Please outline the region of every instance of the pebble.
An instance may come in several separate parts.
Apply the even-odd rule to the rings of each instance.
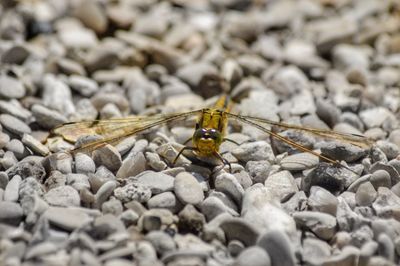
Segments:
[[[48,148],[39,141],[32,136],[28,134],[24,134],[21,140],[23,144],[24,144],[30,149],[34,152],[42,156],[45,156],[49,154],[50,152]]]
[[[12,133],[17,135],[21,136],[25,133],[31,134],[31,130],[29,126],[19,119],[13,116],[6,114],[1,114],[0,117],[0,121],[1,125]]]
[[[19,190],[22,179],[21,176],[17,175],[13,176],[15,177],[12,177],[5,188],[3,199],[5,201],[17,202],[19,197]]]
[[[134,177],[129,178],[131,181],[139,183],[141,185],[148,187],[151,191],[152,194],[157,194],[168,191],[172,191],[174,187],[174,183],[175,179],[171,176],[163,173],[150,171],[146,171]]]
[[[166,233],[162,231],[152,231],[146,235],[145,239],[151,242],[158,254],[163,255],[170,252],[175,250],[176,246],[174,241],[172,237]]]
[[[307,169],[309,169],[316,166],[319,162],[319,158],[316,156],[309,153],[296,153],[298,154],[293,154],[286,157],[281,160],[280,163],[282,169],[292,171],[299,171]]]
[[[265,182],[265,187],[269,189],[271,192],[275,194],[278,199],[282,202],[286,201],[289,198],[294,194],[299,191],[295,180],[291,173],[288,171],[280,171],[269,176]]]
[[[215,189],[224,193],[227,195],[232,199],[238,204],[240,205],[244,193],[244,189],[242,187],[239,182],[233,175],[226,173],[227,174],[222,174],[217,176],[214,181],[215,185]]]
[[[129,183],[125,185],[126,186],[116,188],[114,191],[114,196],[119,200],[124,203],[134,200],[141,202],[147,202],[151,197],[152,193],[151,189],[147,186],[143,184],[137,183]]]
[[[3,223],[14,225],[18,225],[22,219],[23,215],[23,211],[20,205],[14,202],[6,201],[0,201],[0,209],[2,210],[0,213],[0,222]]]
[[[277,230],[271,230],[260,236],[259,241],[258,239],[257,245],[265,250],[270,257],[271,265],[275,265],[290,266],[296,265],[296,261],[293,247],[290,240],[286,234],[281,231]]]
[[[355,198],[358,206],[370,206],[375,199],[377,195],[377,193],[374,187],[371,183],[372,182],[365,182],[359,186],[356,192]]]
[[[332,265],[349,265],[354,265],[356,262],[358,257],[359,251],[358,249],[352,246],[345,246],[340,254],[333,255],[326,259],[324,261],[321,265],[325,266]]]
[[[225,205],[223,201],[222,201],[216,197],[210,196],[205,199],[201,204],[200,208],[202,213],[204,214],[208,221],[212,220],[220,214],[226,212],[232,215],[233,216],[239,216],[239,214],[234,210]]]
[[[236,259],[234,263],[235,266],[244,266],[248,265],[259,266],[269,266],[271,265],[271,261],[270,257],[267,252],[263,249],[257,246],[253,246],[247,248],[242,251]]]
[[[93,153],[93,160],[97,166],[103,165],[104,166],[111,171],[116,171],[121,167],[122,163],[121,155],[119,153],[116,148],[108,144],[96,150]]]
[[[305,239],[304,239],[302,247],[303,247],[303,250],[304,254],[303,259],[308,263],[312,265],[317,265],[321,264],[321,262],[330,256],[331,252],[331,248],[329,244],[316,238],[309,237]]]
[[[223,230],[228,241],[238,240],[246,246],[251,246],[255,245],[259,235],[258,229],[253,226],[249,223],[243,219],[239,218],[230,218],[224,220],[220,225],[221,229]]]
[[[77,153],[75,156],[75,169],[76,173],[80,173],[84,174],[93,173],[95,172],[96,168],[95,164],[91,157],[86,154],[82,153]]]
[[[31,108],[32,113],[36,120],[39,125],[46,129],[51,129],[57,126],[67,122],[67,118],[58,112],[54,110],[49,109],[41,105],[37,104],[36,104]]]
[[[138,216],[134,211],[130,210],[132,212],[127,212],[125,215],[125,222],[122,218],[123,208],[122,203],[118,200],[114,198],[111,198],[111,199],[105,202],[101,205],[101,210],[103,214],[107,214],[109,213],[115,216],[120,216],[120,218],[124,223],[125,224],[133,221],[137,221],[138,217]]]
[[[237,148],[233,150],[232,149],[232,154],[239,160],[244,162],[251,161],[257,161],[266,160],[270,162],[273,162],[275,158],[274,154],[271,147],[267,142],[261,141],[257,141],[255,142],[242,144]]]
[[[0,77],[0,96],[1,98],[12,99],[18,99],[24,97],[26,93],[26,89],[23,83],[19,80],[13,77],[7,75],[1,74]],[[4,59],[5,54],[3,54],[2,62]]]
[[[132,176],[135,176],[146,170],[146,159],[143,153],[139,151],[135,156],[131,156],[124,159],[121,166],[118,170],[116,176],[120,179],[125,179]]]
[[[71,75],[70,77],[69,75],[68,83],[71,88],[72,89],[76,91],[82,95],[88,97],[93,96],[98,90],[98,84],[94,81],[90,79],[83,76],[77,75]]]
[[[338,201],[336,197],[327,190],[321,187],[317,186],[313,186],[310,190],[310,194],[307,201],[309,206],[310,206],[311,210],[316,211],[323,212],[331,215],[336,216],[337,207],[338,205]]]
[[[180,230],[184,232],[188,232],[197,233],[201,232],[206,221],[204,215],[196,209],[193,205],[187,204],[179,213],[178,215],[179,219],[179,223],[178,225]]]
[[[301,227],[303,226],[307,228],[317,235],[320,238],[324,240],[328,240],[332,238],[336,232],[336,228],[337,224],[335,217],[331,215],[325,213],[319,212],[304,211],[302,212],[293,213],[293,217],[297,225]]]
[[[380,187],[386,187],[390,188],[391,186],[391,181],[390,176],[388,172],[384,170],[378,170],[374,172],[373,172],[369,180],[376,190],[377,189]]]
[[[175,197],[174,193],[170,192],[165,192],[163,193],[157,194],[147,201],[147,205],[149,209],[158,208],[162,208],[170,210],[172,213],[176,213],[179,209],[179,202],[177,201],[177,197]]]
[[[186,204],[199,205],[204,199],[204,193],[202,188],[200,184],[192,174],[182,172],[177,175],[174,180],[174,191],[177,197],[181,203]]]
[[[251,179],[252,183],[264,183],[265,181],[268,177],[273,169],[268,161],[264,160],[260,161],[248,161],[245,168],[247,172],[248,172]]]
[[[48,191],[44,196],[44,198],[50,205],[63,207],[74,206],[80,206],[80,199],[79,194],[75,189],[70,186],[59,186]]]
[[[115,181],[107,181],[98,189],[95,195],[95,206],[98,208],[100,208],[103,204],[113,193],[117,185]]]

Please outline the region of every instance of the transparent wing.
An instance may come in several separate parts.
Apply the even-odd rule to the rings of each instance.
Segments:
[[[97,135],[101,137],[100,139],[84,144],[72,150],[73,153],[80,152],[88,153],[107,144],[115,144],[127,137],[141,132],[156,126],[180,119],[183,119],[200,113],[201,109],[196,111],[184,112],[185,113],[164,114],[149,116],[141,116],[122,118],[111,119],[74,122],[67,123],[53,129],[52,133],[60,136],[70,142],[76,142],[80,136]]]
[[[228,117],[242,122],[249,125],[259,129],[264,132],[270,135],[276,139],[281,141],[301,151],[310,153],[318,157],[323,160],[331,163],[336,165],[340,165],[340,162],[324,155],[316,152],[306,147],[276,133],[265,127],[265,125],[276,126],[286,129],[292,129],[310,133],[320,137],[334,139],[346,142],[360,147],[367,148],[372,146],[373,141],[365,137],[358,135],[352,134],[348,134],[332,131],[299,126],[282,123],[260,118],[248,116],[243,116],[230,113],[226,112]]]
[[[254,122],[252,123],[274,126],[284,129],[291,129],[306,132],[319,137],[337,140],[357,146],[361,148],[371,148],[374,142],[373,140],[361,135],[355,134],[351,134],[338,132],[330,130],[312,128],[278,122],[266,119],[249,116],[236,115],[229,113],[228,116],[234,118],[243,122]]]

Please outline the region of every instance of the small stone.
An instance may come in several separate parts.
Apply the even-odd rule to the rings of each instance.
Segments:
[[[2,159],[0,159],[1,166],[6,170],[10,168],[14,165],[18,163],[18,159],[15,156],[13,152],[9,151],[6,151]]]
[[[39,243],[36,245],[27,250],[25,257],[28,260],[33,259],[35,258],[44,256],[48,254],[53,254],[57,251],[58,247],[53,243],[49,242],[41,242],[43,243]]]
[[[151,190],[152,194],[157,194],[168,191],[172,191],[174,186],[174,177],[171,176],[163,173],[161,173],[150,171],[146,171],[134,177],[129,178],[129,181],[137,182],[141,185],[146,186]]]
[[[169,210],[173,213],[177,213],[179,205],[177,199],[173,193],[171,192],[164,192],[154,196],[146,202],[149,209],[158,208],[164,208]]]
[[[103,214],[111,214],[115,216],[117,216],[121,215],[123,211],[123,207],[121,202],[118,200],[114,198],[111,198],[111,199],[103,203],[101,207],[101,210]]]
[[[257,141],[255,142],[242,144],[241,146],[233,150],[232,153],[237,159],[244,162],[251,161],[255,161],[266,160],[270,162],[273,162],[275,158],[274,154],[271,147],[267,142],[263,141]]]
[[[296,265],[296,261],[293,246],[292,248],[291,242],[286,234],[280,231],[276,230],[272,230],[267,232],[258,239],[257,245],[265,250],[270,257],[271,265],[290,266]]]
[[[71,206],[80,206],[80,199],[79,194],[75,189],[70,186],[61,186],[52,189],[47,192],[44,196],[45,200],[51,205],[56,206],[66,207]]]
[[[333,142],[325,142],[319,145],[318,145],[321,150],[322,154],[323,154],[329,157],[340,161],[343,160],[347,162],[353,162],[358,160],[365,155],[366,155],[366,150],[362,148],[349,144],[345,143]]]
[[[28,125],[27,125],[22,121],[15,117],[7,114],[1,114],[0,117],[0,122],[4,127],[5,128],[10,131],[10,132],[18,135],[21,136],[25,133],[31,134],[31,130]]]
[[[293,213],[293,217],[296,222],[298,226],[305,226],[313,232],[320,238],[324,240],[328,240],[332,238],[336,232],[336,220],[334,216],[324,213],[318,212],[305,211],[301,212]]]
[[[143,184],[137,183],[129,183],[125,185],[126,186],[116,188],[114,191],[114,196],[119,200],[124,203],[129,202],[133,200],[135,200],[142,203],[146,202],[150,199],[152,194],[151,189],[147,186]]]
[[[174,241],[171,236],[166,233],[162,231],[152,231],[146,235],[145,239],[151,242],[153,246],[154,246],[158,254],[163,255],[172,251],[176,249],[176,246]]]
[[[82,65],[77,62],[72,60],[68,58],[60,58],[56,63],[58,68],[60,72],[65,74],[68,75],[82,75],[82,76],[86,74],[86,72]]]
[[[32,136],[28,134],[24,134],[21,141],[24,144],[34,152],[40,155],[45,156],[49,154],[50,152],[48,148],[39,141]]]
[[[101,165],[105,166],[105,167],[111,171],[116,171],[121,167],[122,163],[121,156],[115,147],[112,146],[108,144],[96,150],[93,153],[93,159],[96,165],[100,166]]]
[[[282,169],[287,170],[297,171],[302,170],[309,169],[316,166],[319,162],[319,158],[316,156],[309,153],[296,153],[298,154],[294,154],[287,156],[280,161],[280,166],[281,164]]]
[[[0,98],[13,99],[18,99],[24,97],[26,93],[26,89],[22,82],[19,80],[10,76],[8,76],[4,74],[0,75]]]
[[[203,76],[217,73],[217,68],[213,65],[209,63],[199,62],[201,63],[188,64],[179,69],[178,69],[177,73],[176,73],[179,78],[188,84],[192,87],[197,87],[199,84]]]
[[[285,201],[289,198],[294,194],[299,191],[296,183],[294,178],[290,172],[288,171],[282,171],[275,173],[268,177],[268,178],[265,182],[265,187],[269,189],[272,192],[279,198],[281,202]]]
[[[113,192],[117,185],[115,181],[107,181],[99,188],[95,195],[95,205],[97,208],[101,208],[102,204],[113,194]]]
[[[71,87],[71,88],[79,93],[84,96],[89,97],[95,94],[98,90],[98,84],[94,81],[91,79],[87,78],[83,76],[75,75],[71,75],[68,80]]]
[[[13,153],[17,159],[21,160],[27,156],[29,155],[29,151],[28,151],[20,140],[16,139],[12,139],[11,141],[7,143],[6,148],[8,151],[13,152]]]
[[[1,208],[0,217],[0,222],[14,225],[18,225],[19,224],[21,220],[23,215],[23,211],[20,205],[16,203],[8,201],[0,201],[0,210]]]
[[[369,128],[380,127],[384,122],[393,118],[393,114],[387,109],[383,107],[377,107],[375,108],[367,109],[363,111],[360,112],[360,117],[365,125]]]
[[[58,112],[54,110],[49,109],[41,105],[35,104],[31,109],[32,113],[36,120],[39,125],[46,129],[50,129],[55,128],[55,127],[67,122],[67,118]]]
[[[238,181],[233,175],[226,173],[224,174],[218,175],[215,179],[215,189],[224,193],[234,200],[237,204],[241,204],[242,199],[244,192],[244,190]]]
[[[91,157],[86,154],[82,153],[77,153],[75,156],[75,169],[76,173],[80,173],[84,174],[93,173],[95,172],[96,168],[95,164]]]
[[[364,182],[366,183],[361,184],[358,188],[355,196],[357,205],[362,206],[370,206],[375,199],[377,195],[377,193],[373,185],[369,182]]]
[[[77,6],[75,15],[89,28],[90,28],[96,32],[96,33],[100,34],[104,33],[107,29],[108,23],[107,19],[105,15],[105,12],[102,7],[98,2],[94,1],[84,1]]]
[[[338,205],[338,201],[336,197],[327,190],[323,188],[317,186],[313,186],[310,190],[310,194],[308,200],[308,204],[314,212],[315,211],[324,212],[330,214],[334,216],[336,216],[337,207]]]
[[[141,152],[140,152],[135,155],[129,157],[124,160],[123,161],[121,166],[118,171],[116,175],[119,179],[125,179],[132,176],[135,176],[146,170],[146,159],[143,153]]]
[[[120,218],[124,223],[126,227],[127,227],[134,224],[138,221],[139,217],[139,215],[134,211],[130,209],[128,209],[121,213]]]
[[[311,265],[318,265],[326,258],[330,256],[331,252],[331,247],[324,241],[322,241],[318,239],[309,237],[303,240],[303,258],[305,262],[310,264]]]
[[[249,265],[258,266],[268,266],[272,265],[270,257],[267,252],[263,249],[257,246],[253,246],[247,248],[242,251],[236,259],[234,265],[237,266],[245,266]]]
[[[8,183],[5,189],[3,199],[5,201],[10,201],[14,202],[18,201],[19,195],[19,190],[22,179],[19,175],[15,175]]]
[[[125,228],[124,224],[115,216],[111,214],[107,214],[100,216],[96,217],[93,223],[92,228],[92,233],[94,238],[98,239],[102,239],[107,237],[112,234],[116,233],[120,233],[124,232]]]
[[[376,190],[377,189],[380,187],[386,187],[390,188],[391,186],[391,180],[390,176],[388,172],[384,170],[378,170],[374,172],[373,172],[370,178],[370,181]]]
[[[204,195],[203,190],[200,184],[196,179],[195,177],[188,173],[183,172],[183,173],[178,174],[175,178],[174,183],[174,191],[178,199],[184,204],[189,204],[196,205],[200,203],[204,200]]]
[[[205,199],[201,204],[200,209],[201,207],[201,212],[205,215],[208,221],[210,221],[216,217],[220,214],[226,212],[232,215],[233,216],[238,216],[239,214],[235,211],[224,204],[221,200],[216,197],[210,196]]]
[[[321,266],[338,265],[342,265],[346,266],[355,265],[359,254],[359,250],[356,248],[352,246],[347,246],[345,247],[344,247],[341,253],[333,255],[326,259],[321,263]]]
[[[196,209],[193,205],[188,204],[179,212],[178,216],[179,218],[179,222],[178,226],[180,231],[183,232],[191,232],[195,234],[201,232],[206,221],[204,215],[198,211]]]
[[[238,240],[246,246],[251,246],[255,245],[259,234],[259,230],[245,220],[241,218],[231,218],[223,221],[220,225],[221,229],[223,230],[228,241],[234,240]]]

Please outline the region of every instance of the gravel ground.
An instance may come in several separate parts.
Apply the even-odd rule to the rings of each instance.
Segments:
[[[0,265],[9,266],[25,265],[188,266],[270,266],[311,265],[370,266],[399,265],[400,251],[400,119],[400,2],[395,0],[301,0],[297,1],[227,0],[104,0],[100,1],[78,0],[3,0],[0,9]],[[239,143],[224,142],[220,149],[232,166],[232,171],[189,156],[179,158],[175,167],[171,165],[177,150],[193,132],[193,120],[162,126],[140,135],[132,136],[113,146],[107,145],[89,154],[80,153],[73,157],[59,151],[72,148],[73,144],[48,134],[53,127],[69,121],[116,118],[140,114],[171,113],[210,105],[222,91],[221,78],[226,80],[237,103],[233,112],[295,124],[361,134],[373,139],[375,144],[368,150],[337,141],[329,142],[290,129],[280,133],[312,149],[319,150],[341,161],[348,168],[332,166],[307,153],[300,153],[251,127],[230,123],[227,137]],[[78,140],[81,144],[94,138],[85,137]]]

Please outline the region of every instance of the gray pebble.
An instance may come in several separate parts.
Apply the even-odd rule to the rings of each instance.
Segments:
[[[224,174],[218,175],[215,179],[215,189],[224,193],[233,199],[236,203],[240,205],[241,203],[244,192],[244,190],[238,181],[233,175],[226,173]]]
[[[24,134],[21,141],[24,144],[30,149],[34,152],[42,156],[45,156],[49,154],[50,152],[48,148],[35,138],[32,136],[28,134]]]
[[[390,176],[388,172],[384,170],[378,170],[374,172],[373,172],[370,178],[370,182],[371,182],[375,189],[377,189],[380,187],[386,187],[390,188],[391,186],[391,181]]]
[[[56,206],[66,207],[71,206],[80,206],[80,199],[79,194],[75,189],[70,186],[61,186],[52,189],[47,192],[44,196],[45,200],[51,205]]]
[[[5,148],[9,151],[13,153],[17,159],[21,160],[27,156],[29,155],[29,151],[28,151],[20,140],[16,139],[13,139],[9,142],[8,142]]]
[[[4,198],[5,201],[11,201],[15,202],[18,201],[19,195],[19,190],[22,179],[19,175],[15,175],[8,183],[5,189],[3,198]]]
[[[264,160],[260,161],[249,161],[246,163],[246,167],[245,167],[251,178],[253,184],[254,183],[264,183],[265,181],[268,177],[270,173],[273,169],[268,161]]]
[[[220,214],[226,212],[232,215],[233,216],[238,216],[239,214],[235,211],[227,206],[219,199],[215,197],[211,196],[205,199],[201,204],[200,209],[201,207],[201,212],[205,215],[208,221],[212,220],[213,219]]]
[[[309,169],[315,166],[319,163],[319,158],[316,156],[309,153],[299,153],[297,154],[293,154],[286,157],[281,160],[280,163],[282,169],[286,170],[290,170],[297,171],[302,170]]]
[[[200,203],[204,200],[204,195],[203,190],[200,184],[193,175],[192,175],[188,173],[180,173],[175,177],[174,184],[174,191],[178,199],[184,204],[189,204],[196,205]]]
[[[318,145],[321,150],[322,153],[330,158],[332,158],[340,161],[343,160],[347,162],[353,162],[360,159],[360,158],[366,154],[366,153],[365,149],[360,148],[356,146],[348,144],[336,142],[325,142],[319,145]]]
[[[152,231],[146,235],[145,239],[151,242],[158,254],[162,255],[172,251],[176,249],[176,246],[174,241],[171,236],[170,236],[166,233],[162,231]]]
[[[25,258],[28,260],[44,256],[49,254],[53,254],[57,251],[58,247],[53,243],[49,242],[41,242],[43,243],[39,243],[32,247],[28,249],[25,255]]]
[[[4,153],[3,158],[0,159],[0,163],[4,170],[6,170],[10,168],[18,163],[18,159],[15,156],[13,152],[9,151],[8,151]]]
[[[49,109],[41,105],[37,104],[36,104],[31,108],[32,113],[36,120],[39,125],[46,129],[51,129],[62,124],[67,122],[68,121],[66,117],[58,112],[54,110]]]
[[[123,211],[123,207],[121,202],[118,200],[114,198],[111,198],[111,199],[103,203],[101,207],[101,210],[103,214],[107,214],[109,213],[115,216],[117,216],[121,215]],[[124,221],[123,221],[124,223],[126,222]],[[131,211],[134,213],[132,210]],[[128,218],[127,216],[126,218]]]
[[[358,187],[355,197],[357,205],[362,206],[370,206],[375,199],[377,195],[377,193],[373,185],[369,182],[365,182]]]
[[[243,144],[239,147],[233,150],[232,153],[237,159],[244,162],[251,161],[255,161],[266,160],[270,162],[273,162],[275,158],[274,154],[272,150],[271,145],[264,141],[255,141],[257,142],[247,143]]]
[[[379,254],[387,259],[392,262],[396,261],[395,260],[395,251],[394,244],[389,236],[383,233],[379,235],[377,240],[379,247],[378,245]]]
[[[21,103],[17,100],[10,100],[8,101],[0,100],[0,112],[11,115],[23,121],[27,122],[31,118],[32,114],[29,110],[23,107]]]
[[[91,157],[83,153],[79,153],[75,155],[75,169],[76,173],[88,174],[89,173],[94,173],[96,169],[95,164]]]
[[[129,179],[129,181],[137,182],[141,185],[146,186],[151,190],[152,194],[157,194],[168,191],[172,191],[174,187],[174,179],[172,176],[162,173],[150,171],[147,171]]]
[[[71,75],[68,80],[68,82],[71,88],[79,93],[84,96],[89,97],[96,93],[98,90],[98,86],[96,82],[90,79],[83,76],[75,75]]]
[[[123,221],[126,227],[130,226],[130,225],[134,224],[138,221],[139,217],[139,215],[134,211],[130,209],[128,209],[126,210],[120,214],[120,218],[122,222]],[[103,205],[104,207],[104,204]]]
[[[5,189],[9,181],[9,179],[8,175],[4,172],[0,172],[0,188]]]
[[[191,232],[196,234],[202,231],[204,225],[206,220],[205,219],[204,215],[200,212],[196,210],[196,209],[193,205],[187,204],[179,213],[178,215],[179,219],[179,223],[178,225],[180,230],[186,232]]]
[[[304,226],[316,234],[320,238],[324,240],[328,240],[332,238],[336,232],[336,227],[337,223],[335,217],[331,215],[324,213],[318,212],[305,211],[301,212],[293,213],[293,217],[296,222],[298,226]]]
[[[97,192],[100,187],[106,182],[111,180],[115,182],[116,178],[112,172],[105,167],[103,166],[99,166],[101,167],[98,167],[95,174],[89,174],[89,181],[91,188],[93,192]]]
[[[135,176],[142,172],[146,170],[146,159],[143,153],[139,151],[135,156],[126,158],[123,162],[116,175],[119,179],[124,179],[133,176]]]
[[[147,201],[147,205],[149,209],[158,208],[164,208],[169,210],[173,213],[177,213],[179,206],[177,199],[173,193],[168,191],[169,192],[164,192],[156,195]]]
[[[137,183],[128,183],[128,184],[122,187],[116,188],[114,191],[114,196],[120,201],[125,203],[134,200],[141,202],[146,202],[150,199],[152,194],[151,189],[147,186],[143,184]]]
[[[99,188],[95,195],[95,206],[98,208],[100,208],[105,201],[113,194],[113,192],[117,185],[115,181],[107,181]]]
[[[355,265],[356,262],[358,257],[359,251],[358,249],[352,246],[348,246],[344,247],[341,253],[333,255],[326,259],[321,263],[322,266],[335,265]]]
[[[308,200],[308,204],[311,208],[313,210],[330,214],[334,216],[336,215],[337,208],[338,204],[338,201],[336,197],[327,190],[323,188],[317,186],[313,186],[310,190],[310,194]]]
[[[0,147],[1,149],[5,147],[10,140],[10,136],[9,135],[2,132],[0,132]]]
[[[95,238],[100,239],[106,238],[110,235],[116,233],[120,233],[124,232],[125,228],[124,224],[115,216],[111,214],[104,214],[106,215],[99,216],[94,219],[92,230],[94,239]]]
[[[115,147],[112,146],[108,144],[96,150],[93,153],[93,160],[97,166],[103,165],[104,166],[111,171],[116,171],[121,167],[122,163],[121,156]]]
[[[1,75],[0,76],[0,97],[2,98],[11,99],[16,98],[18,99],[24,97],[26,93],[26,91],[25,87],[21,81],[15,78],[3,74]]]
[[[13,116],[6,114],[1,114],[0,117],[0,121],[1,125],[12,133],[21,136],[25,133],[31,133],[31,130],[29,126],[19,119]]]
[[[220,226],[224,232],[227,239],[229,241],[237,239],[241,242],[246,246],[253,246],[256,242],[259,235],[258,229],[249,223],[245,220],[241,218],[231,218],[223,220]]]
[[[316,238],[309,237],[305,239],[304,239],[302,244],[303,250],[303,257],[304,261],[312,265],[318,265],[326,258],[330,256],[331,252],[331,248],[329,244]]]
[[[258,239],[257,245],[265,250],[269,256],[271,261],[271,265],[294,266],[296,261],[293,247],[292,248],[291,242],[286,234],[280,231],[276,230],[272,230],[267,232]]]
[[[0,210],[1,208],[0,217],[0,222],[14,225],[18,225],[19,224],[21,220],[23,215],[23,211],[20,205],[16,203],[8,201],[0,201]]]
[[[269,266],[271,265],[271,261],[270,257],[267,252],[263,249],[257,246],[253,246],[247,248],[242,251],[236,259],[234,263],[235,266],[245,266],[249,265],[258,266]]]
[[[271,192],[275,194],[280,201],[285,201],[298,191],[298,188],[294,178],[290,172],[288,171],[280,171],[269,176],[267,180],[265,182],[265,187],[268,188]]]
[[[145,155],[149,166],[156,171],[161,171],[167,168],[167,164],[161,160],[159,155],[155,153],[150,152],[146,152],[146,154]]]

